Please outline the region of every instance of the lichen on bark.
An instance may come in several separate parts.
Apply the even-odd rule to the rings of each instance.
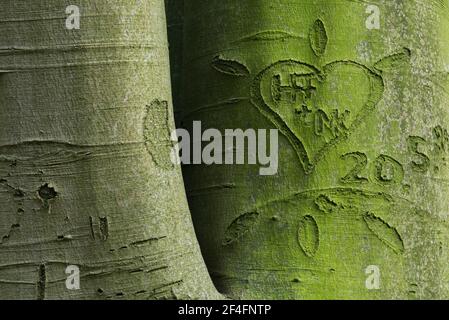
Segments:
[[[189,200],[197,232],[207,264],[218,288],[228,295],[240,298],[335,299],[447,298],[449,294],[448,275],[448,179],[447,146],[449,38],[448,6],[440,1],[371,1],[380,11],[380,28],[368,28],[366,22],[370,15],[365,1],[222,1],[214,0],[199,2],[191,0],[185,3],[184,30],[184,108],[180,118],[187,128],[192,120],[201,120],[203,128],[278,128],[283,135],[280,141],[279,173],[271,177],[257,176],[257,166],[186,166],[184,170]],[[248,212],[258,212],[258,221],[249,232],[242,233],[237,240],[223,247],[222,238],[237,218]],[[224,61],[237,61],[251,72],[246,77],[220,72],[211,66],[217,57]],[[378,265],[381,276],[380,290],[369,290],[365,285],[367,266]],[[207,187],[230,184],[236,187],[212,191]]]
[[[126,1],[88,0],[79,2],[81,17],[80,29],[66,29],[66,5],[59,0],[36,1],[3,0],[0,14],[0,141],[0,299],[143,299],[218,298],[203,262],[194,233],[182,183],[180,168],[165,165],[169,160],[166,142],[174,126],[172,108],[164,4],[162,0]],[[70,264],[80,268],[80,290],[67,290],[65,270]],[[155,119],[145,119],[147,114],[156,115]],[[155,106],[154,101],[166,101]]]

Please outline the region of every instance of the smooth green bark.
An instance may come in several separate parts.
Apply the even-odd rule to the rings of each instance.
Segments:
[[[68,2],[59,0],[27,1],[3,0],[0,12],[0,299],[129,299],[218,298],[201,257],[192,226],[179,168],[171,166],[169,134],[173,127],[164,5],[163,0],[127,1],[85,0],[76,2],[81,11],[80,29],[68,30],[65,25]],[[66,268],[69,264],[79,266],[81,274],[81,289],[69,291],[66,287]]]
[[[365,1],[271,0],[190,1],[186,1],[185,12],[183,121],[187,124],[201,119],[203,128],[277,128],[281,131],[279,173],[271,177],[258,175],[258,166],[186,166],[184,170],[190,205],[200,243],[210,272],[218,289],[232,297],[302,299],[321,298],[390,299],[449,298],[448,215],[449,202],[448,133],[449,2],[445,1],[370,1],[380,9],[380,29],[367,28],[367,20],[372,13]],[[380,288],[372,290],[370,265],[380,270]],[[282,86],[291,88],[283,93]]]

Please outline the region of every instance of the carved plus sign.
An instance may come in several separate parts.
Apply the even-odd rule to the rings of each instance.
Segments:
[[[308,119],[311,114],[312,114],[312,110],[311,110],[307,107],[308,106],[303,104],[300,108],[296,108],[296,113],[299,117],[299,120],[304,123],[308,123],[309,122]]]

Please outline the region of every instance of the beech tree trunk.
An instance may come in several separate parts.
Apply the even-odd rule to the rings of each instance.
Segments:
[[[194,120],[201,120],[203,129],[250,128],[277,128],[280,133],[279,172],[273,176],[260,176],[258,165],[234,165],[188,166],[184,168],[189,201],[198,235],[206,261],[217,288],[232,297],[244,298],[281,299],[388,299],[449,298],[448,194],[449,190],[448,80],[449,62],[449,6],[447,1],[403,1],[263,0],[189,1],[185,4],[183,121],[188,128]]]
[[[211,282],[199,251],[191,222],[179,167],[172,165],[170,159],[170,131],[174,128],[173,121],[164,4],[162,0],[129,1],[85,0],[76,2],[80,12],[79,29],[73,7],[67,10],[68,3],[60,0],[32,1],[2,0],[0,14],[0,299],[129,299],[220,298]],[[68,290],[66,284],[68,266],[78,267],[80,271],[80,290]]]

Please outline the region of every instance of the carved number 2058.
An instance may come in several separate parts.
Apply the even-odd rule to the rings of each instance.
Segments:
[[[370,165],[366,154],[359,152],[351,152],[343,155],[341,158],[346,161],[351,161],[354,163],[351,169],[341,180],[345,183],[361,183],[370,181],[369,177],[365,177],[363,173],[367,168],[370,173],[370,176],[377,182],[384,185],[400,184],[404,177],[404,171],[402,165],[392,157],[385,155],[379,155]]]

